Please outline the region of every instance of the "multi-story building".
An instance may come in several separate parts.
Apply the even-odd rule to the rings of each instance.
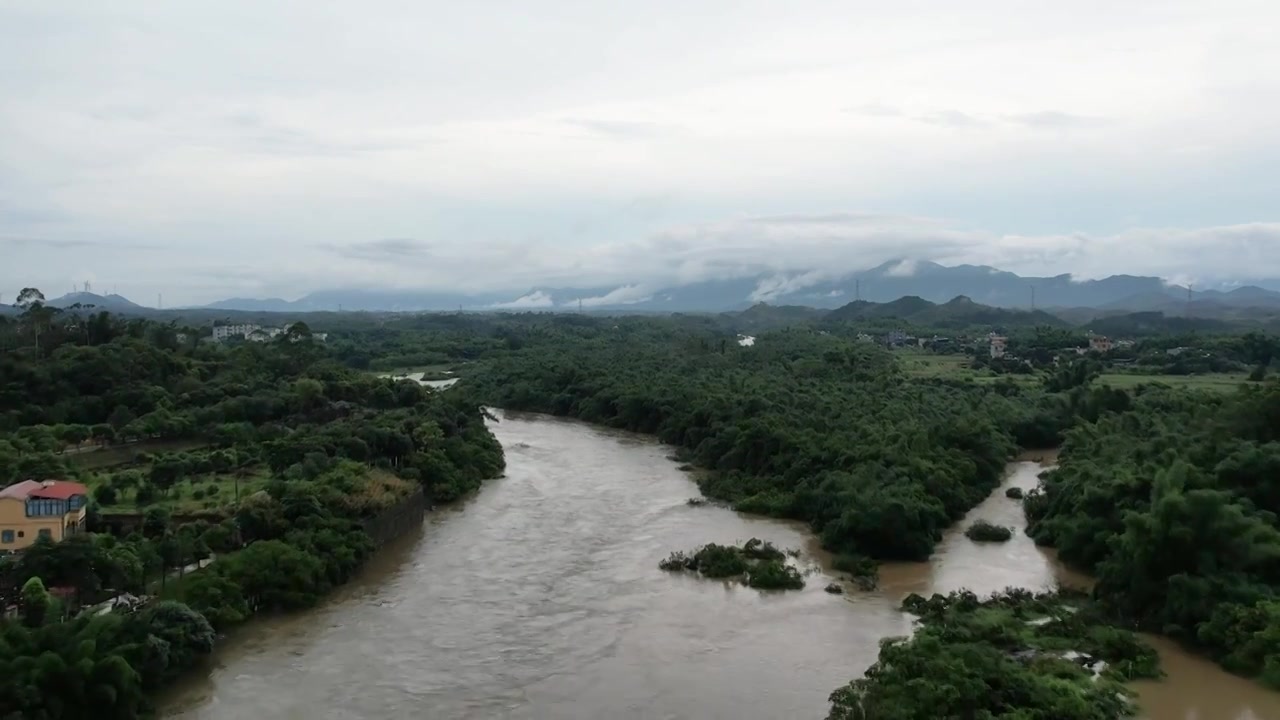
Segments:
[[[1093,335],[1089,337],[1090,350],[1095,352],[1104,353],[1109,352],[1113,347],[1112,342],[1108,337],[1099,335]]]
[[[27,480],[0,490],[0,554],[23,550],[32,545],[40,537],[47,537],[58,542],[84,530],[88,494],[86,486],[76,482],[51,480],[41,481]]]
[[[233,325],[215,325],[212,329],[212,338],[214,342],[221,342],[232,337],[245,337],[260,329],[260,326],[253,324],[235,324]]]

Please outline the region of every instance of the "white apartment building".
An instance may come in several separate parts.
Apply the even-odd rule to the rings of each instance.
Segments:
[[[234,325],[215,325],[212,329],[213,333],[212,338],[214,342],[221,342],[232,337],[245,337],[262,328],[255,324],[236,324]]]
[[[272,327],[264,327],[254,324],[237,324],[233,325],[214,325],[212,338],[214,342],[221,342],[233,337],[242,338],[250,342],[267,342],[274,339],[287,332],[290,325],[284,328]],[[327,340],[327,333],[312,333],[311,338],[319,343]]]

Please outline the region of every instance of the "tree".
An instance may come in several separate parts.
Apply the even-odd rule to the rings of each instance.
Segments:
[[[187,464],[182,457],[167,455],[157,459],[152,465],[149,478],[151,483],[163,493],[167,494],[170,489],[187,473]]]
[[[118,433],[134,421],[136,417],[132,411],[126,406],[122,405],[118,405],[112,410],[106,422]]]
[[[149,537],[159,537],[166,534],[170,526],[171,519],[168,510],[160,507],[148,508],[144,514],[142,526],[142,530],[145,535]]]
[[[115,505],[118,500],[118,496],[116,488],[110,484],[103,484],[94,488],[93,497],[100,505],[107,506]]]
[[[38,627],[44,624],[52,604],[52,599],[39,577],[31,577],[22,587],[20,604],[24,623],[29,627]]]
[[[17,298],[17,306],[23,310],[22,318],[33,335],[36,349],[40,351],[40,337],[58,310],[45,305],[45,297],[38,289],[29,287],[21,290]]]
[[[99,423],[94,425],[90,429],[90,437],[101,445],[108,445],[114,440],[115,434],[115,429],[110,423]]]
[[[149,630],[148,639],[159,640],[165,651],[165,660],[157,675],[147,678],[153,687],[173,679],[183,671],[193,666],[197,659],[212,652],[216,635],[207,619],[184,604],[171,601],[161,601],[151,606],[139,615],[139,623]]]
[[[45,301],[45,295],[37,288],[28,287],[22,289],[19,293],[16,300],[16,305],[24,310],[29,310],[33,307],[43,304]]]
[[[249,617],[251,611],[246,601],[244,590],[220,566],[216,564],[187,578],[183,586],[183,597],[192,609],[204,615],[215,629],[221,630],[238,623]]]
[[[304,322],[299,320],[289,325],[281,339],[291,342],[297,342],[301,340],[310,340],[312,337],[312,332],[308,325]]]
[[[310,607],[317,599],[317,590],[323,571],[323,564],[318,558],[278,540],[266,540],[252,543],[242,550],[224,560],[227,573],[243,590],[250,607],[256,610],[260,608],[286,610]]]

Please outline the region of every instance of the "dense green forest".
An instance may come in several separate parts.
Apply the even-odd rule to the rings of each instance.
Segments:
[[[19,617],[0,622],[0,719],[130,719],[145,711],[147,693],[169,682],[212,650],[216,634],[258,613],[304,608],[354,575],[375,547],[369,530],[385,509],[458,497],[503,469],[502,451],[486,427],[481,409],[460,395],[438,393],[410,381],[384,379],[349,369],[300,322],[276,342],[228,346],[178,342],[173,326],[100,314],[85,317],[51,314],[35,300],[23,312],[21,347],[0,354],[0,484],[31,477],[79,480],[93,489],[90,527],[106,528],[107,511],[127,494],[143,521],[122,533],[86,532],[56,544],[43,539],[21,554],[0,560],[0,601],[20,607]],[[223,477],[261,478],[253,492],[217,497],[198,518],[171,513],[167,502],[197,480],[202,493]],[[75,609],[120,593],[157,594],[162,598],[135,612],[75,613]],[[95,461],[122,448],[138,448],[123,465],[99,466]],[[213,562],[197,572],[174,571],[202,558]]]

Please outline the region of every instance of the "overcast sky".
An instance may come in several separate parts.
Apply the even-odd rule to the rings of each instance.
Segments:
[[[1180,280],[1280,276],[1280,1],[1262,0],[870,2],[746,1],[339,2],[258,0],[86,2],[0,1],[0,292],[7,303],[26,284],[56,295],[85,280],[150,304],[163,291],[166,305],[238,296],[297,296],[310,290],[346,286],[524,290],[537,285],[653,284],[759,270],[859,270],[895,256],[988,264],[1026,274],[1155,274]]]

